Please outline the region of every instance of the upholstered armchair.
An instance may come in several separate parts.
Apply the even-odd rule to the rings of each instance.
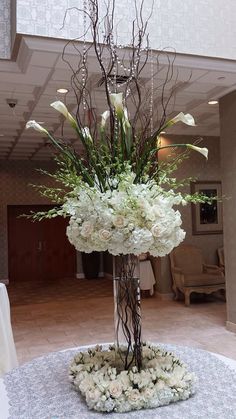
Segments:
[[[189,307],[190,301],[190,296],[193,292],[210,294],[211,293],[225,288],[225,279],[222,271],[217,265],[208,265],[204,264],[202,253],[201,249],[190,245],[181,245],[172,251],[170,255],[171,270],[173,281],[173,288],[175,295],[175,299],[178,299],[180,290],[185,295],[185,305]]]

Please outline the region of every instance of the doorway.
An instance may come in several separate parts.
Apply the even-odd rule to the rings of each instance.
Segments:
[[[54,206],[48,205],[10,205],[8,208],[8,252],[9,278],[10,282],[30,281],[35,283],[73,277],[74,278],[76,274],[76,253],[75,249],[69,242],[66,235],[66,228],[69,220],[61,217],[34,222],[26,217],[19,217],[23,214],[31,214],[29,212],[46,211]]]

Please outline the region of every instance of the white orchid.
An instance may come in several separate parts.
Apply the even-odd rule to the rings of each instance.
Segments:
[[[26,123],[26,129],[32,128],[39,132],[46,134],[48,134],[48,131],[38,123],[34,120],[31,120]]]
[[[49,105],[59,112],[67,119],[68,119],[71,124],[74,128],[77,127],[77,122],[74,117],[70,114],[67,108],[63,102],[59,101],[56,101],[52,103]]]
[[[89,140],[90,142],[94,142],[93,141],[90,131],[88,127],[84,127],[82,130],[82,132],[85,138]]]
[[[203,155],[207,160],[208,158],[208,149],[205,147],[203,148],[195,146],[191,144],[186,144],[187,147],[193,150],[198,152]]]
[[[110,111],[108,110],[104,112],[103,112],[101,116],[101,129],[103,130],[105,127],[107,120],[108,119],[110,115]]]
[[[123,102],[123,93],[112,93],[114,94],[110,94],[110,99],[112,106],[114,106],[116,112],[119,119],[121,119],[122,118],[124,113]]]

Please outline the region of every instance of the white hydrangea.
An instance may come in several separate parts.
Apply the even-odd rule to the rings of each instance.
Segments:
[[[125,175],[113,180],[113,184],[117,184],[117,188],[103,193],[96,187],[89,187],[85,184],[81,184],[74,192],[72,197],[68,198],[63,207],[64,212],[71,217],[67,231],[68,240],[75,246],[77,250],[89,253],[93,251],[107,251],[114,255],[131,253],[137,255],[148,252],[154,256],[165,256],[184,239],[185,233],[181,228],[181,214],[172,206],[181,204],[183,200],[180,194],[176,194],[172,191],[166,192],[158,185],[152,181],[142,184],[134,184],[134,175],[131,171]]]

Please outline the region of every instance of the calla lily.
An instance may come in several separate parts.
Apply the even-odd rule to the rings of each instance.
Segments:
[[[26,129],[31,128],[32,128],[39,132],[43,133],[48,134],[48,131],[38,123],[34,120],[31,120],[26,123]]]
[[[199,152],[201,154],[207,159],[208,159],[208,149],[205,147],[203,148],[195,146],[191,144],[186,144],[187,147],[194,150],[195,151]]]
[[[77,128],[77,123],[75,119],[69,112],[67,108],[63,102],[59,101],[56,101],[52,103],[49,105],[59,112],[67,119],[68,119],[72,126],[72,127]]]
[[[122,118],[124,113],[123,102],[123,93],[112,93],[114,94],[110,94],[110,99],[111,103],[114,107],[118,117],[120,119]]]
[[[178,122],[181,122],[186,124],[190,126],[196,126],[193,116],[190,114],[185,114],[182,112],[180,112],[180,113],[168,122],[167,126],[170,126]]]
[[[108,110],[104,112],[103,113],[101,116],[102,120],[101,118],[101,129],[104,130],[106,123],[106,122],[110,115],[110,111]]]
[[[131,127],[128,117],[128,113],[127,108],[124,108],[123,118],[122,122],[124,131],[125,131]]]

